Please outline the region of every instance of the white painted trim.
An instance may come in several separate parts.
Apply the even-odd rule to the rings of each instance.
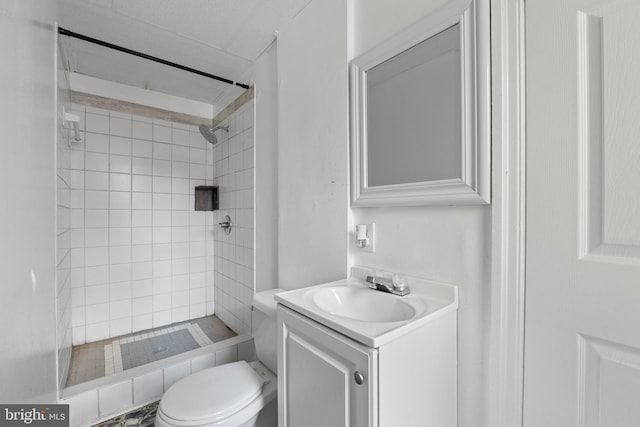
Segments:
[[[206,103],[162,93],[130,86],[100,79],[76,73],[70,73],[70,85],[72,90],[98,96],[115,99],[165,110],[177,112],[203,118],[213,119],[213,106]]]
[[[525,295],[525,169],[526,165],[525,126],[525,44],[525,0],[491,0],[493,50],[492,54],[493,104],[493,179],[492,244],[491,343],[489,351],[488,412],[486,425],[494,427],[521,427],[523,422]]]
[[[490,28],[488,0],[457,0],[447,4],[374,48],[354,59],[350,66],[350,85],[352,172],[352,206],[424,205],[489,204],[491,199],[490,100]],[[368,70],[456,24],[460,26],[461,88],[461,174],[459,178],[401,184],[373,186],[368,186],[366,119],[366,83]]]

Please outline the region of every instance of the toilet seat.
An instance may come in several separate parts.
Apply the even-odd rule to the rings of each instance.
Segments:
[[[166,392],[161,401],[158,410],[164,419],[174,425],[205,425],[221,422],[237,413],[250,404],[261,395],[263,385],[265,381],[250,365],[243,361],[239,361],[206,369],[193,374],[178,381]]]

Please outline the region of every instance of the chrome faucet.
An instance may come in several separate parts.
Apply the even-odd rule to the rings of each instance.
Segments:
[[[409,287],[404,280],[395,281],[391,279],[383,277],[375,276],[367,276],[366,281],[368,284],[369,288],[375,290],[393,294],[395,295],[404,296],[410,293]]]

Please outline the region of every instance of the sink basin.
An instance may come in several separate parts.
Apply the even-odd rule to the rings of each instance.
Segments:
[[[366,288],[358,287],[335,286],[318,289],[313,296],[314,303],[321,309],[333,315],[355,320],[367,322],[396,322],[412,319],[416,314],[416,310],[410,305],[401,300],[400,297]]]
[[[366,276],[374,274],[372,269],[352,267],[352,277],[333,282],[276,293],[275,299],[283,310],[292,310],[340,333],[370,348],[377,348],[438,318],[444,314],[457,309],[457,288],[450,285],[414,277],[408,277],[411,293],[403,297],[369,289],[365,280]]]

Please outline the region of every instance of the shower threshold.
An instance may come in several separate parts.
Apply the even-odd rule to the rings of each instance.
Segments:
[[[221,341],[237,335],[214,315],[117,337],[73,347],[66,387],[68,387],[121,372]]]

